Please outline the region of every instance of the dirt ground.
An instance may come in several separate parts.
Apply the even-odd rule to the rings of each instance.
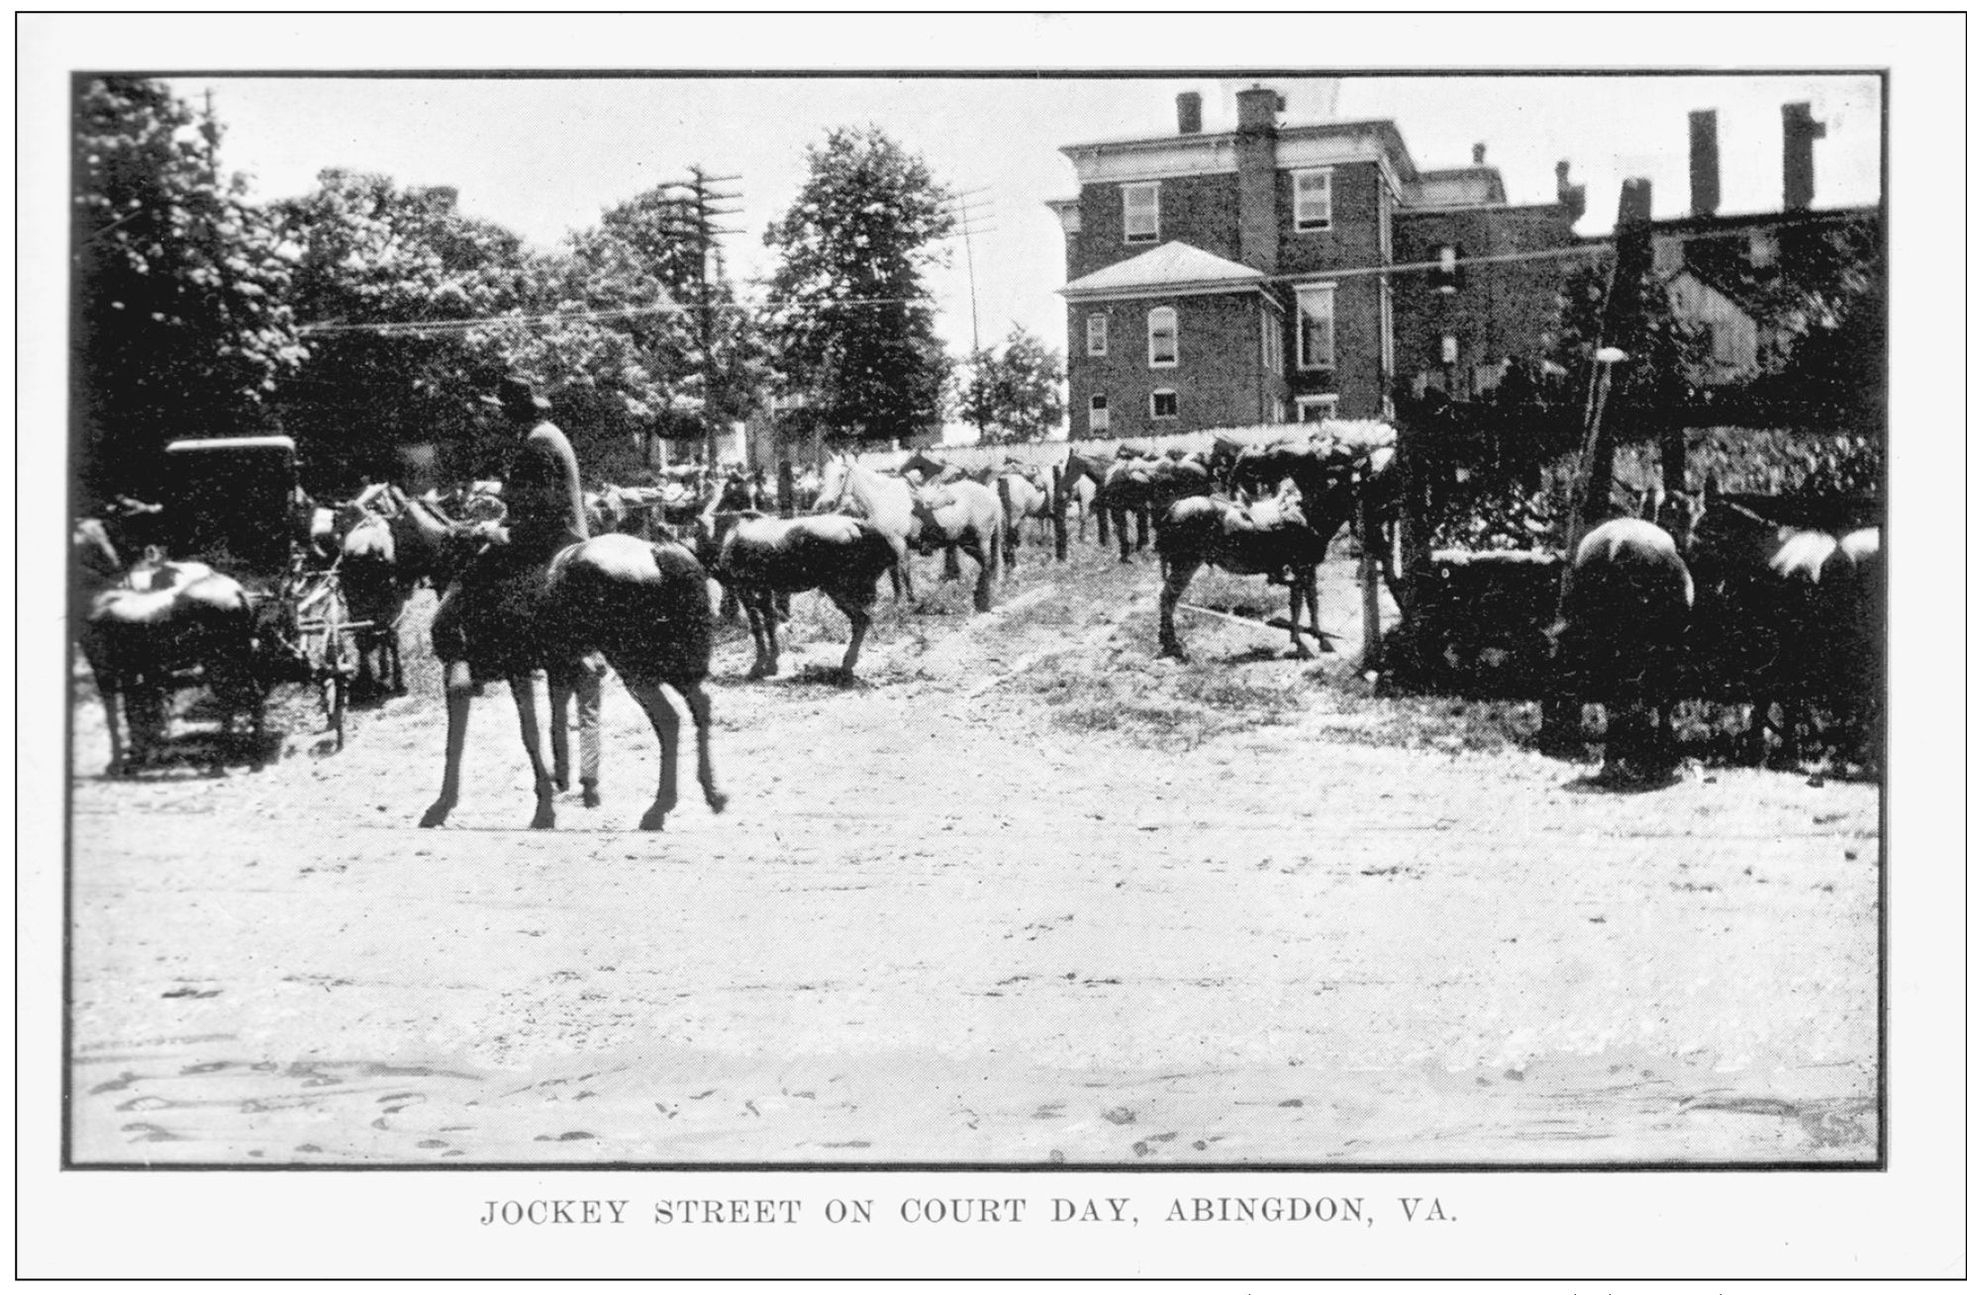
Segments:
[[[1085,544],[1062,567],[1031,549],[987,616],[917,560],[929,610],[905,616],[884,602],[855,687],[833,684],[845,620],[806,594],[783,678],[748,683],[749,643],[728,627],[713,683],[716,759],[732,808],[714,817],[696,793],[686,742],[682,804],[661,835],[633,830],[655,787],[655,738],[616,683],[607,692],[602,807],[562,796],[558,831],[529,833],[530,793],[510,702],[495,686],[473,712],[462,801],[444,830],[416,828],[441,774],[444,711],[425,642],[415,642],[410,696],[356,712],[339,754],[302,698],[286,698],[281,759],[216,779],[189,765],[110,783],[100,708],[82,687],[72,748],[71,1149],[76,1163],[706,1163],[1436,1164],[1870,1160],[1877,1141],[1878,798],[1876,785],[1749,769],[1689,767],[1672,787],[1620,794],[1526,747],[1535,706],[1377,697],[1352,669],[1361,612],[1351,558],[1337,553],[1322,572],[1323,618],[1343,652],[1306,663],[1280,655],[1282,632],[1184,612],[1190,664],[1154,660],[1156,571]],[[1188,601],[1263,618],[1284,604],[1262,581],[1203,572]]]

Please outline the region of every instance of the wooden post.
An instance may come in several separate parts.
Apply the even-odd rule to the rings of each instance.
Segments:
[[[1362,604],[1362,646],[1359,667],[1366,668],[1378,658],[1381,642],[1381,633],[1377,565],[1372,546],[1365,541],[1368,523],[1367,507],[1363,496],[1355,489],[1355,513],[1352,525],[1360,552],[1358,574]]]
[[[1066,524],[1067,510],[1067,499],[1063,484],[1064,474],[1062,466],[1054,465],[1051,469],[1051,504],[1055,560],[1062,562],[1066,560],[1068,552],[1068,537]]]
[[[788,458],[781,456],[778,462],[778,487],[780,516],[789,518],[796,513],[796,505],[794,494],[794,476],[791,463]]]

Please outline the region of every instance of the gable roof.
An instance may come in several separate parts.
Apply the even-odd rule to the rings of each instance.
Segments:
[[[1057,291],[1067,299],[1148,294],[1168,295],[1257,290],[1266,277],[1262,272],[1179,241],[1170,241],[1153,249],[1073,280]]]

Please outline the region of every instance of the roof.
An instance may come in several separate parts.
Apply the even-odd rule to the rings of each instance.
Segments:
[[[1260,271],[1176,240],[1073,280],[1059,290],[1062,296],[1073,297],[1123,294],[1152,289],[1197,292],[1255,290],[1267,277]]]
[[[1281,123],[1275,128],[1278,140],[1321,138],[1326,136],[1368,134],[1377,137],[1402,183],[1411,180],[1419,173],[1396,125],[1391,119],[1358,119],[1295,124]],[[1061,146],[1059,150],[1077,163],[1081,155],[1165,146],[1169,144],[1208,147],[1236,139],[1237,131],[1226,131],[1161,134],[1094,141]]]

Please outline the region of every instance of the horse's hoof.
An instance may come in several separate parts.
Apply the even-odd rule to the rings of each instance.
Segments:
[[[729,803],[729,795],[719,790],[705,789],[705,800],[713,813],[720,814],[725,811]]]
[[[1301,643],[1292,649],[1292,655],[1297,659],[1303,660],[1312,658],[1314,654],[1309,648]]]
[[[661,831],[664,827],[665,814],[652,808],[642,816],[639,825],[639,829],[645,831]]]
[[[435,828],[443,825],[447,819],[451,806],[440,802],[431,806],[426,810],[419,823],[419,828]]]
[[[555,816],[550,806],[541,806],[538,810],[529,824],[529,830],[549,830],[555,826]]]
[[[571,785],[569,775],[564,772],[556,772],[553,776],[553,783],[556,790],[560,792],[565,792],[569,790]]]
[[[582,785],[582,805],[586,808],[595,808],[601,804],[601,796],[597,784],[585,780]]]

